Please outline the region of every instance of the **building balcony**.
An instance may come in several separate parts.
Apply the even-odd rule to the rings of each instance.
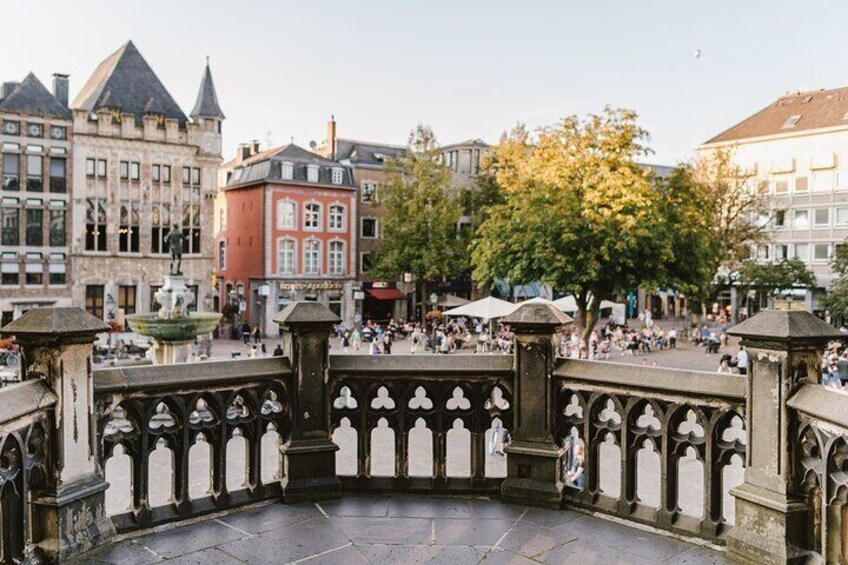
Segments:
[[[0,561],[147,563],[162,561],[217,563],[328,562],[681,563],[844,561],[848,444],[848,397],[820,385],[820,351],[839,333],[806,312],[763,312],[735,328],[751,358],[748,377],[556,358],[553,337],[569,319],[544,304],[526,304],[506,319],[516,333],[515,355],[329,356],[326,342],[337,317],[319,303],[289,304],[277,317],[288,357],[90,371],[91,342],[106,325],[78,309],[33,309],[3,329],[18,338],[27,367],[24,383],[0,390]]]

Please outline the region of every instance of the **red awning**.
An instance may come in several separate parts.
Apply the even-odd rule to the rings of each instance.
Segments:
[[[407,300],[407,295],[398,289],[394,288],[374,288],[365,290],[374,298],[380,300]]]

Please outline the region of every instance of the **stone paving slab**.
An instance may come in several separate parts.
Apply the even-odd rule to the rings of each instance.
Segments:
[[[724,552],[582,513],[528,508],[480,498],[405,496],[348,496],[344,500],[288,506],[276,502],[189,525],[165,528],[101,548],[81,558],[77,564],[142,565],[157,563],[188,565],[303,563],[307,565],[332,564],[441,564],[458,565],[484,563],[489,565],[547,563],[589,565],[636,565],[662,563],[673,565],[715,565],[729,563]]]

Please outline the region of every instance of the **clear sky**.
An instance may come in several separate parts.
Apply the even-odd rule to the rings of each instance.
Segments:
[[[526,1],[519,0],[337,1],[333,0],[289,1],[150,0],[142,2],[0,0],[0,80],[21,80],[30,69],[49,86],[53,71],[70,73],[72,99],[100,61],[131,38],[186,113],[192,109],[206,56],[210,57],[220,103],[227,117],[224,127],[225,159],[239,142],[270,137],[273,143],[322,141],[330,114],[337,116],[339,136],[404,144],[410,129],[419,121],[430,124],[443,144],[477,137],[492,142],[519,120],[534,128],[569,114],[595,112],[607,104],[635,109],[652,135],[653,162],[669,164],[691,157],[692,148],[789,91],[848,85],[848,32],[848,2],[833,0]]]

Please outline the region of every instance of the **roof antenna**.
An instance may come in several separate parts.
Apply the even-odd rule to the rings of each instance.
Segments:
[[[206,63],[207,67],[209,66],[210,58],[207,54],[206,59]]]

